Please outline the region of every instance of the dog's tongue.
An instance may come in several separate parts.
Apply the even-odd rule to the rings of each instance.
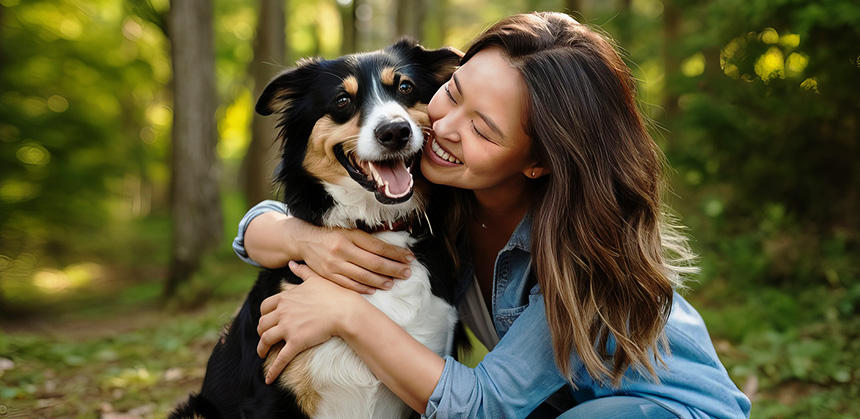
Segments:
[[[378,176],[377,183],[381,191],[390,198],[399,198],[409,193],[413,182],[411,174],[403,161],[397,161],[393,162],[369,162],[371,170]]]

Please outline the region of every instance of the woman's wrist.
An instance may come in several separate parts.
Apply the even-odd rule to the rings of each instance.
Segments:
[[[285,264],[291,261],[300,261],[304,259],[301,250],[302,246],[298,245],[300,236],[308,233],[301,230],[307,227],[302,220],[292,216],[288,216],[280,221],[277,229],[281,244],[278,249],[281,249],[281,256]]]
[[[296,245],[296,238],[305,233],[299,230],[303,227],[300,220],[282,213],[272,211],[261,214],[252,220],[246,230],[244,244],[246,252],[250,258],[264,267],[269,268],[282,268],[291,260],[301,260],[300,247]]]
[[[378,310],[358,293],[350,292],[344,292],[349,300],[342,305],[343,311],[337,318],[335,332],[338,336],[348,342],[361,333],[362,326],[366,324],[366,320],[370,314],[367,310]]]

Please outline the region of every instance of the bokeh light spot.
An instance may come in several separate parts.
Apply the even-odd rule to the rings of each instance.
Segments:
[[[779,44],[787,48],[796,48],[800,43],[800,36],[797,34],[789,34],[791,33],[780,36],[779,40]]]
[[[787,58],[785,63],[786,69],[786,77],[797,77],[801,75],[807,66],[808,62],[808,58],[805,56],[796,52],[792,52]]]
[[[706,63],[705,62],[705,58],[703,54],[699,52],[690,57],[683,61],[681,66],[681,70],[684,75],[688,77],[693,77],[701,75],[704,72]]]
[[[761,32],[760,37],[761,41],[767,44],[776,44],[780,39],[778,32],[772,28],[766,28]]]
[[[69,106],[69,102],[65,97],[58,95],[51,95],[47,100],[47,105],[50,110],[54,112],[59,113],[63,112],[67,110]]]
[[[784,63],[784,56],[781,50],[776,47],[770,47],[768,51],[757,59],[754,68],[756,74],[765,82],[769,81],[776,78],[785,78]]]
[[[32,142],[27,142],[18,149],[16,153],[18,160],[25,164],[39,166],[44,166],[50,162],[50,155],[49,151],[39,144]]]

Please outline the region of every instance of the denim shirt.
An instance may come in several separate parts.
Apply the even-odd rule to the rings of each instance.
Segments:
[[[670,353],[662,356],[665,366],[655,365],[659,383],[631,368],[626,372],[617,388],[597,382],[590,377],[579,357],[574,354],[570,360],[575,390],[569,385],[555,365],[551,338],[545,314],[543,297],[531,274],[530,240],[531,216],[526,214],[495,261],[492,297],[492,319],[501,341],[475,368],[469,368],[446,355],[443,372],[427,404],[424,418],[523,418],[562,386],[568,386],[576,403],[613,395],[636,396],[646,398],[670,410],[682,418],[737,418],[749,416],[750,401],[731,380],[718,358],[701,316],[676,292],[671,312],[664,330],[670,346]],[[245,253],[243,243],[244,231],[251,219],[264,212],[274,210],[285,212],[283,204],[273,201],[265,201],[250,210],[240,224],[239,234],[234,243],[234,249],[241,258],[252,263]],[[458,281],[457,298],[463,297],[474,271],[467,263]]]

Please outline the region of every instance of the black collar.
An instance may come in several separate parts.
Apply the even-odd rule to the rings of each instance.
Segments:
[[[411,219],[399,219],[397,221],[379,224],[372,226],[370,226],[359,219],[356,223],[356,227],[361,230],[371,234],[386,231],[409,231],[411,234],[413,225]]]

